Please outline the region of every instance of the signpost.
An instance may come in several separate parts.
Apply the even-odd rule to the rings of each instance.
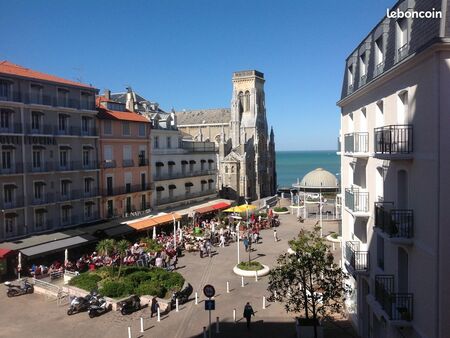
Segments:
[[[203,291],[204,295],[210,299],[207,300],[205,300],[205,308],[209,313],[209,330],[208,328],[209,334],[209,338],[211,338],[211,311],[216,309],[215,308],[215,300],[211,299],[215,294],[215,289],[212,285],[208,284],[204,286]]]

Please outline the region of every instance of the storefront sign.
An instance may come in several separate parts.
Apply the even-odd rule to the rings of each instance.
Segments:
[[[151,213],[152,209],[145,209],[147,210],[140,211],[136,211],[128,213],[124,213],[123,216],[125,218],[132,217],[136,217],[146,215]]]

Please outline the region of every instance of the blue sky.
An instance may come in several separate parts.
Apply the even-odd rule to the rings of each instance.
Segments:
[[[278,150],[298,150],[335,149],[339,126],[339,110],[335,104],[340,94],[345,58],[369,32],[395,2],[386,0],[329,0],[317,1],[309,0],[275,1],[253,0],[187,0],[91,1],[87,0],[69,1],[15,1],[2,1],[0,17],[0,61],[5,59],[29,68],[92,84],[101,90],[108,88],[114,92],[123,90],[128,85],[145,97],[160,103],[163,109],[191,109],[229,107],[231,98],[231,77],[233,70],[256,69],[265,73],[268,122],[274,127]]]

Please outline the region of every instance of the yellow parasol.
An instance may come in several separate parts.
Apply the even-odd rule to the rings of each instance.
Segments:
[[[223,211],[223,212],[238,213],[242,211],[239,208],[241,207],[237,206],[233,206],[235,207],[231,207]]]
[[[253,205],[249,204],[243,204],[236,208],[239,208],[238,212],[244,212],[256,209],[257,207]]]

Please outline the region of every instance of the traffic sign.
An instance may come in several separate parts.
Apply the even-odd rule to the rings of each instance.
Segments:
[[[208,311],[215,310],[215,300],[205,300],[205,310],[210,310]]]
[[[209,298],[213,297],[215,294],[215,290],[213,286],[208,284],[209,285],[205,285],[203,289],[204,295]]]

